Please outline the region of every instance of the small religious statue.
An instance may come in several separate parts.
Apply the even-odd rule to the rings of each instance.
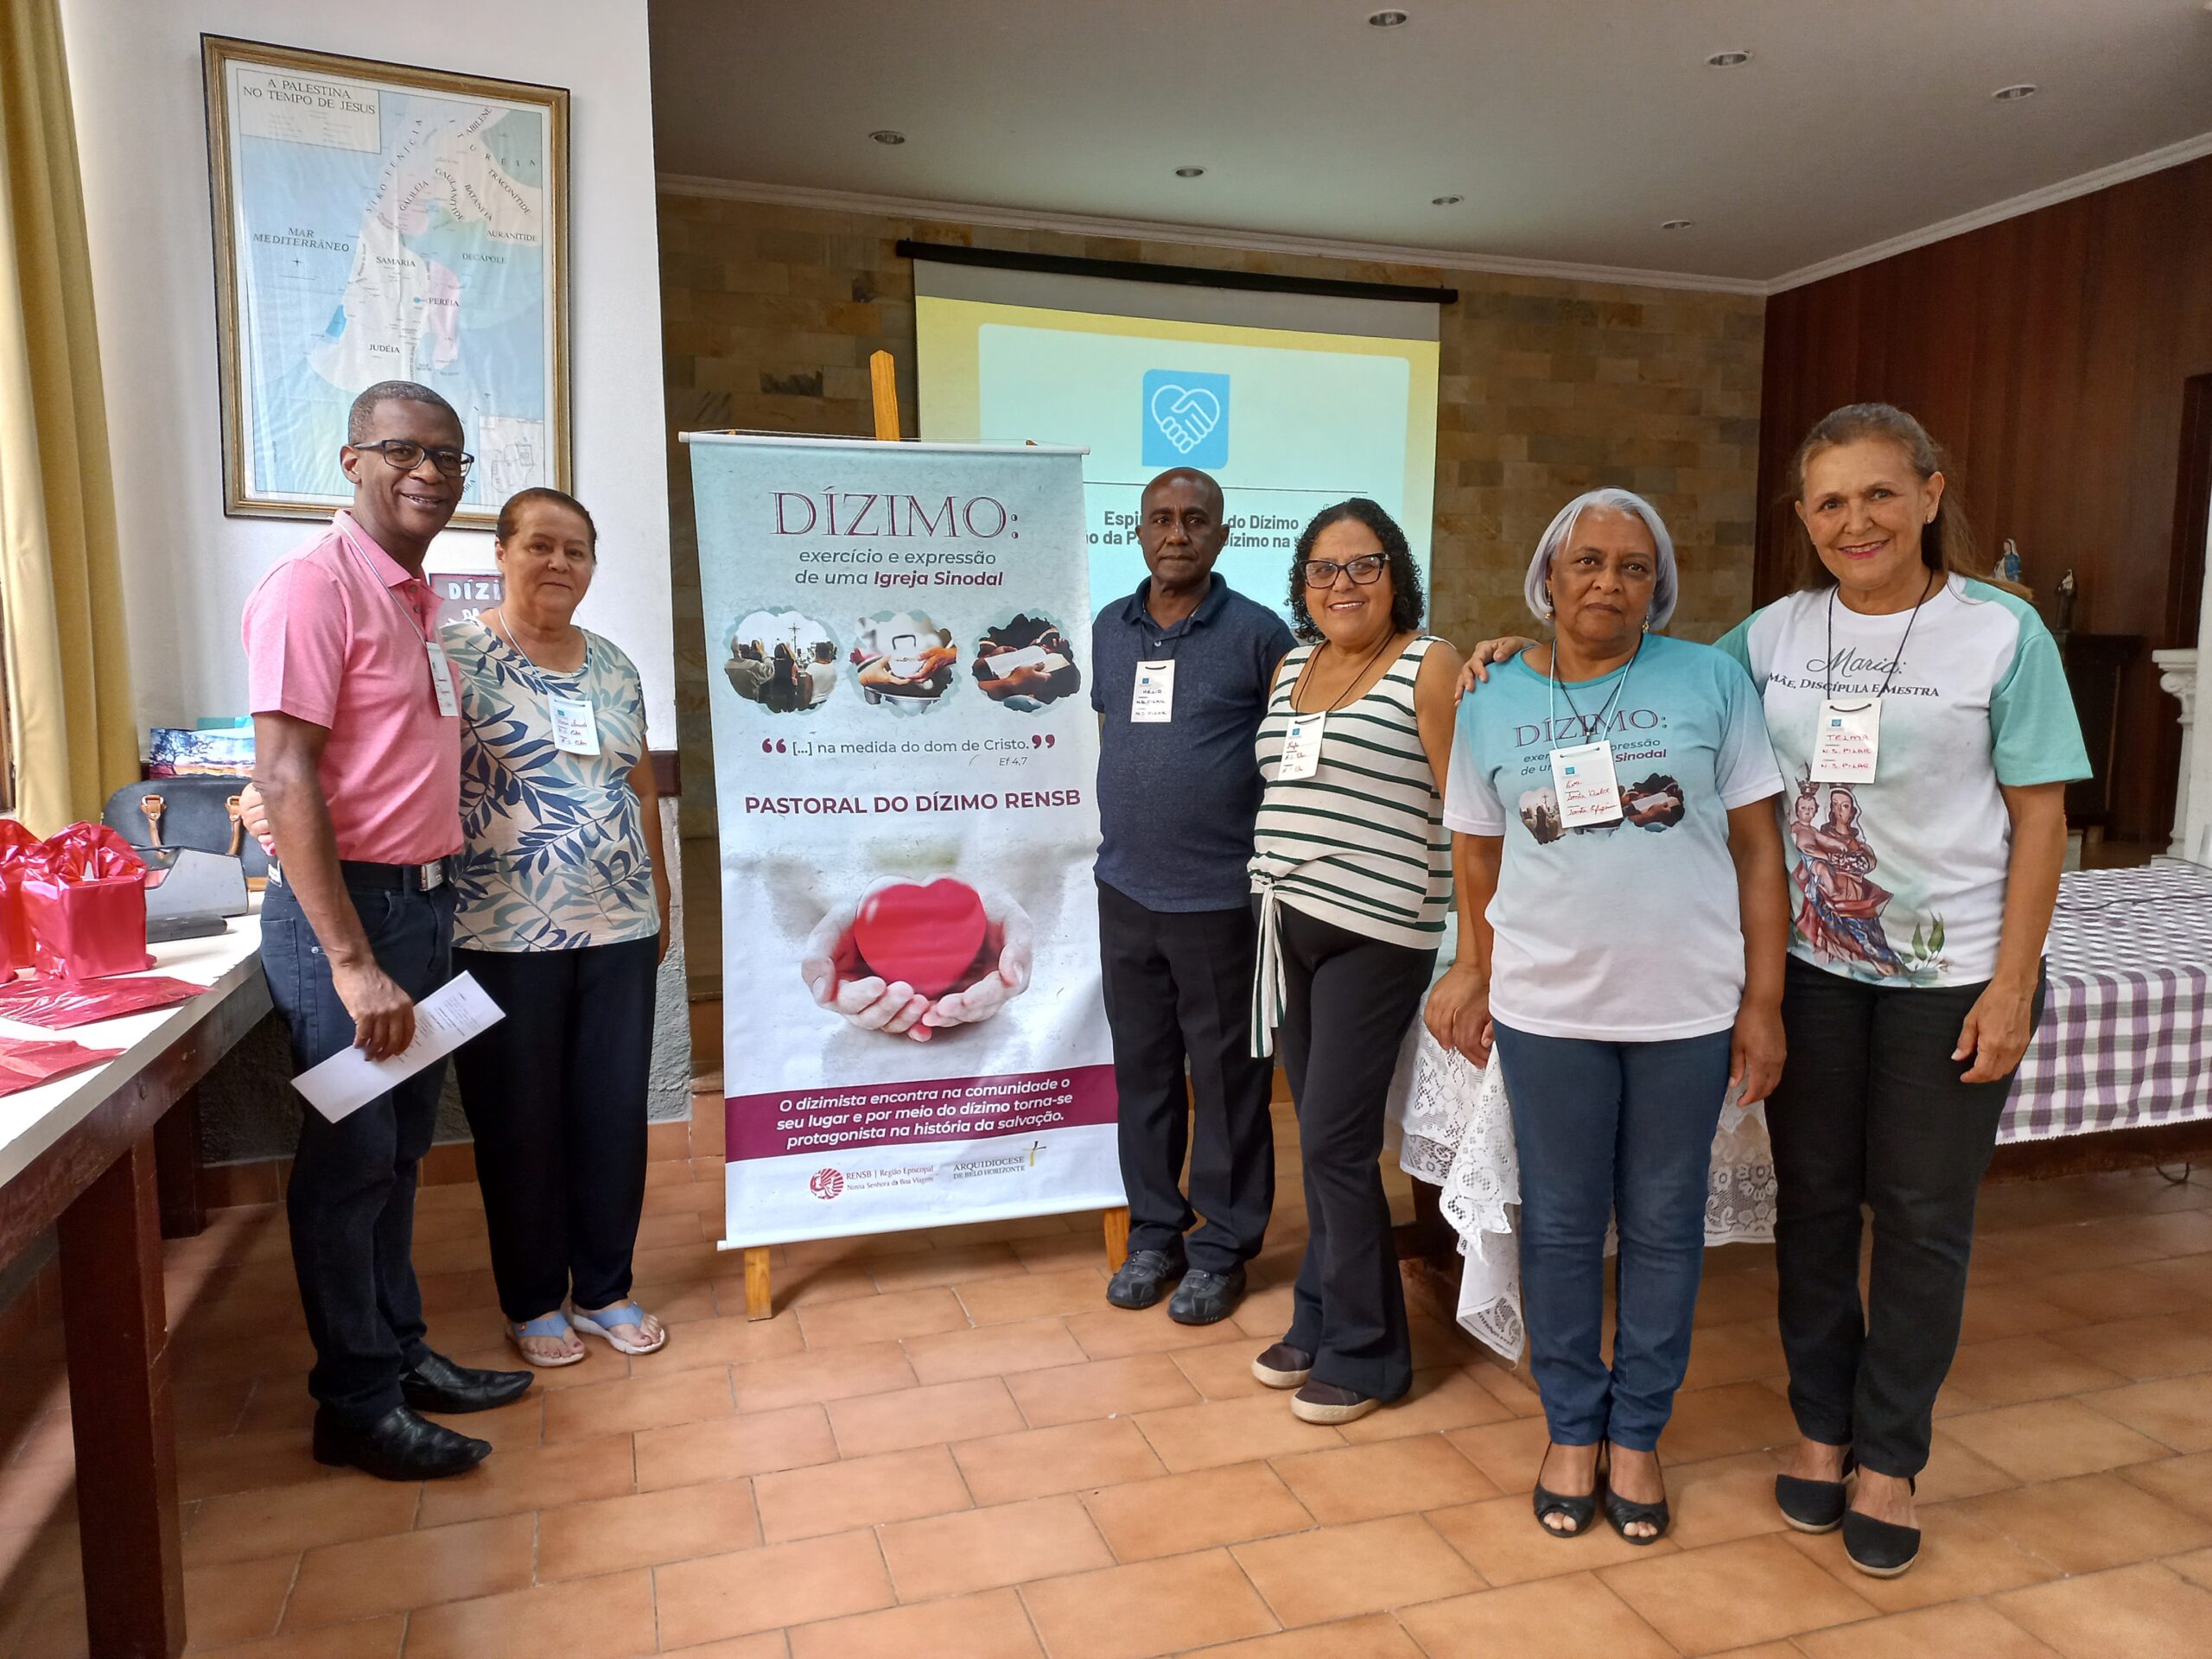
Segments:
[[[2056,632],[2063,633],[2070,631],[2077,592],[2075,578],[2073,569],[2069,568],[2065,572],[2056,589]]]
[[[2004,541],[2001,558],[1999,563],[1999,573],[2005,582],[2018,586],[2022,580],[2022,566],[2015,542],[2008,537]]]

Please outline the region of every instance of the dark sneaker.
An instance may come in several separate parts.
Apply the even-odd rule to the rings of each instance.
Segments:
[[[1133,1310],[1143,1309],[1158,1303],[1169,1284],[1184,1274],[1183,1264],[1163,1251],[1143,1249],[1132,1252],[1111,1279],[1107,1289],[1107,1300],[1116,1306]]]
[[[1308,1380],[1292,1398],[1291,1408],[1294,1415],[1306,1422],[1323,1425],[1339,1425],[1363,1417],[1379,1407],[1380,1401],[1344,1388]]]
[[[1313,1354],[1295,1348],[1286,1342],[1279,1342],[1268,1348],[1253,1362],[1252,1370],[1254,1376],[1267,1387],[1280,1389],[1298,1389],[1307,1382],[1314,1357]]]
[[[1244,1297],[1247,1274],[1241,1264],[1223,1274],[1193,1268],[1186,1271],[1168,1304],[1170,1319],[1188,1325],[1205,1325],[1227,1319]]]

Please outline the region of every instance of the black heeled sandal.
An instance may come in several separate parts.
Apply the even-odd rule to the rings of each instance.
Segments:
[[[1854,1510],[1847,1510],[1840,1522],[1847,1555],[1853,1567],[1867,1576],[1884,1579],[1898,1577],[1914,1564],[1921,1549],[1921,1529],[1880,1521]],[[1916,1493],[1916,1479],[1908,1479],[1909,1489]]]
[[[1835,1530],[1841,1523],[1847,1509],[1847,1481],[1856,1467],[1855,1452],[1847,1447],[1839,1479],[1828,1482],[1778,1473],[1775,1478],[1774,1492],[1776,1503],[1787,1524],[1806,1534],[1821,1535]]]
[[[1610,1483],[1610,1449],[1605,1455],[1608,1476],[1604,1499],[1604,1509],[1608,1523],[1624,1541],[1636,1546],[1649,1546],[1665,1535],[1670,1523],[1670,1508],[1667,1498],[1649,1504],[1628,1499],[1613,1491]],[[1636,1535],[1626,1530],[1630,1525],[1641,1522],[1653,1525],[1655,1529],[1649,1535]],[[1656,1448],[1652,1455],[1657,1463]]]
[[[1595,1471],[1593,1465],[1593,1491],[1574,1497],[1549,1491],[1541,1483],[1542,1472],[1553,1444],[1548,1441],[1544,1462],[1540,1464],[1539,1477],[1533,1489],[1532,1500],[1534,1513],[1541,1529],[1554,1538],[1572,1539],[1586,1535],[1595,1518],[1599,1501],[1594,1489]],[[1554,1514],[1560,1515],[1573,1523],[1571,1531],[1551,1527],[1545,1517]]]

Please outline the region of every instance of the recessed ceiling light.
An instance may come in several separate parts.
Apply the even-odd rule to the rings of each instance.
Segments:
[[[1207,169],[1198,166],[1185,166],[1175,168],[1175,175],[1179,178],[1191,179],[1202,176]]]
[[[1709,67],[1723,68],[1740,66],[1751,60],[1752,54],[1748,51],[1738,50],[1730,50],[1713,54],[1705,60]]]
[[[1460,204],[1464,200],[1464,196],[1458,194],[1447,194],[1432,198],[1431,206],[1446,207]]]
[[[1368,17],[1369,25],[1379,29],[1391,29],[1404,25],[1408,22],[1408,14],[1403,10],[1377,10]]]
[[[906,141],[905,134],[896,130],[886,129],[874,130],[869,134],[870,138],[877,143],[889,147],[903,145]]]
[[[1695,224],[1694,220],[1687,219],[1676,219],[1663,222],[1660,227],[1663,232],[1676,232],[1690,228]]]
[[[2036,84],[2022,83],[2000,88],[1992,95],[1996,101],[2018,101],[2034,96],[2039,89]]]

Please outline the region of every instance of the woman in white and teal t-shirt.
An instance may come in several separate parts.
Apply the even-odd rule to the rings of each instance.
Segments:
[[[1776,1490],[1785,1519],[1802,1531],[1842,1529],[1853,1565],[1879,1577],[1904,1572],[1918,1554],[1911,1483],[1928,1459],[1934,1402],[1956,1352],[1978,1192],[2016,1070],[2041,1013],[2043,950],[2064,852],[2063,786],[2090,771],[2056,644],[2033,610],[1983,579],[1935,442],[1912,416],[1885,404],[1838,409],[1813,427],[1791,462],[1790,487],[1803,530],[1796,592],[1760,610],[1718,643],[1751,671],[1785,779],[1782,825],[1794,914],[1782,1010],[1789,1052],[1768,1107],[1778,1180],[1779,1319],[1801,1442]],[[1874,1213],[1874,1244],[1868,1302],[1859,1293],[1862,1204]],[[1470,664],[1503,659],[1526,641],[1478,645]]]
[[[1802,1443],[1776,1491],[1786,1519],[1804,1530],[1842,1527],[1853,1564],[1879,1576],[1904,1571],[1918,1553],[1910,1484],[1928,1459],[1934,1402],[1957,1349],[1976,1200],[2015,1071],[2041,1012],[2041,957],[2066,843],[2063,789],[2090,771],[2056,643],[2026,602],[1969,574],[1978,569],[1936,447],[1913,416],[1885,404],[1841,408],[1818,423],[1799,448],[1789,478],[1803,530],[1798,592],[1759,611],[1720,641],[1761,685],[1768,726],[1787,784],[1783,825],[1795,913],[1783,1008],[1790,1055],[1768,1109],[1778,1175],[1779,1315]],[[1862,1203],[1874,1213],[1869,1303],[1862,1308],[1859,1277]],[[1842,1479],[1853,1459],[1861,1472],[1847,1510]]]

